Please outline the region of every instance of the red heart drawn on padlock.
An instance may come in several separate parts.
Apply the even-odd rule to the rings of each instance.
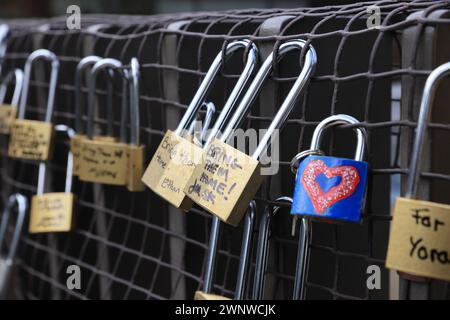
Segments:
[[[302,184],[308,194],[317,213],[322,213],[329,207],[339,201],[348,197],[353,194],[359,184],[360,178],[358,171],[354,166],[341,166],[330,168],[321,160],[312,160],[306,167],[303,172],[301,179]],[[320,174],[324,174],[328,178],[341,177],[341,181],[337,186],[333,186],[329,191],[324,192],[316,180],[316,179]]]

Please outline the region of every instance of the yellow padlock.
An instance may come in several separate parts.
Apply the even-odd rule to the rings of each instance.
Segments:
[[[72,192],[72,175],[73,155],[69,150],[67,160],[65,187],[64,192],[45,192],[46,168],[45,162],[39,168],[39,176],[37,190],[37,194],[32,197],[31,206],[31,211],[29,225],[29,233],[36,233],[61,232],[67,232],[71,230],[74,224],[75,200],[75,196]],[[64,125],[57,125],[54,130],[64,132],[70,140],[75,134],[73,129]]]
[[[23,71],[20,69],[16,69],[13,71],[9,72],[2,83],[0,87],[0,134],[9,134],[12,121],[16,118],[17,114],[17,109],[19,102],[23,81]],[[12,99],[10,104],[5,104],[4,102],[9,84],[14,79],[15,84]]]
[[[53,133],[52,117],[54,105],[54,101],[58,75],[59,67],[59,61],[55,54],[45,49],[39,49],[30,54],[26,61],[25,68],[24,82],[17,119],[12,122],[11,127],[11,132],[8,151],[9,156],[19,158],[45,161],[51,158]],[[51,74],[49,86],[49,90],[46,113],[44,121],[28,120],[24,120],[29,86],[31,75],[31,71],[33,63],[41,59],[43,59],[51,62]]]
[[[121,70],[122,65],[119,60],[106,58],[96,62],[91,71],[88,80],[89,93],[87,134],[86,138],[81,139],[81,146],[79,172],[79,179],[83,181],[113,185],[127,185],[128,177],[128,151],[125,134],[125,128],[126,124],[124,116],[126,111],[126,107],[127,99],[126,95],[127,89],[127,79]],[[113,130],[112,125],[108,130],[108,137],[97,139],[94,136],[94,125],[93,120],[95,115],[94,111],[95,99],[95,84],[98,73],[105,68],[119,73],[123,78],[123,87],[124,91],[122,99],[122,119],[120,143],[111,138]],[[112,120],[107,122],[112,124]]]
[[[259,158],[267,148],[272,138],[286,121],[298,98],[306,86],[314,70],[317,58],[314,48],[310,46],[306,54],[304,64],[301,72],[266,132],[251,157],[227,144],[234,136],[234,130],[238,127],[261,88],[263,83],[271,73],[273,62],[274,53],[270,54],[258,72],[243,98],[220,139],[215,138],[206,149],[202,163],[196,167],[184,190],[185,194],[196,203],[228,224],[238,225],[249,203],[253,199],[263,180],[260,170],[261,166]],[[278,50],[278,58],[284,57],[287,52],[294,50],[301,51],[307,43],[302,40],[294,40],[282,44]]]
[[[439,81],[450,73],[450,61],[434,69],[426,80],[421,102],[419,115],[411,157],[409,164],[408,177],[405,196],[397,198],[393,214],[386,263],[386,267],[399,271],[402,281],[425,282],[431,278],[450,281],[450,205],[431,202],[417,199],[419,195],[421,161],[424,154],[423,149],[426,142],[426,132],[431,113],[432,103]],[[400,299],[408,299],[407,290],[401,292]],[[407,284],[410,288],[413,284]]]
[[[248,207],[243,228],[243,237],[240,255],[238,272],[234,297],[235,300],[243,300],[245,297],[245,286],[247,282],[247,276],[251,258],[251,252],[253,237],[255,216],[256,214],[256,205],[255,201],[251,201]],[[219,295],[211,294],[213,287],[216,258],[218,250],[220,231],[220,223],[219,219],[214,219],[211,226],[205,270],[202,291],[196,291],[194,298],[196,300],[230,300],[232,299]]]
[[[203,151],[202,146],[192,142],[195,137],[187,136],[185,132],[189,128],[188,133],[192,133],[194,129],[192,125],[195,121],[198,111],[202,106],[205,97],[220,69],[222,63],[223,53],[219,52],[209,69],[199,88],[175,131],[168,130],[162,140],[157,150],[149,164],[142,178],[143,182],[153,191],[174,206],[183,210],[190,210],[193,202],[185,194],[183,190],[196,165],[201,161]],[[257,47],[250,41],[245,39],[231,42],[227,45],[225,55],[227,59],[239,49],[247,49],[246,64],[243,72],[236,84],[213,128],[207,136],[215,136],[225,122],[246,84],[252,75],[257,63]],[[202,132],[206,131],[206,123],[209,118],[207,112]]]
[[[74,86],[74,96],[75,126],[76,134],[72,137],[70,142],[71,150],[73,157],[73,176],[79,176],[80,167],[81,149],[82,142],[86,137],[84,128],[82,118],[83,111],[81,110],[83,94],[81,88],[83,75],[86,70],[97,62],[101,60],[101,57],[92,55],[82,58],[77,65],[75,73]]]

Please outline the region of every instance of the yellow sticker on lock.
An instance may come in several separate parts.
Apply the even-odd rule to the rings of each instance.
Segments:
[[[17,110],[18,110],[16,106],[6,104],[2,104],[1,106],[0,104],[0,133],[2,134],[6,134],[10,133],[10,127],[12,123],[15,119],[17,115]]]
[[[53,134],[53,125],[50,123],[31,120],[21,120],[17,119],[12,122],[11,127],[11,131],[9,143],[8,154],[11,157],[44,161],[49,160],[51,153]]]
[[[196,291],[195,294],[194,299],[197,300],[230,300],[232,299],[223,296],[212,294],[205,293],[201,291]]]
[[[156,152],[142,177],[142,181],[157,194],[166,200],[174,206],[183,210],[189,210],[192,206],[192,201],[184,194],[183,190],[195,168],[202,158],[202,149],[186,139],[177,135],[172,131],[168,130],[161,142]]]
[[[262,182],[262,177],[260,174],[260,162],[252,158],[244,153],[221,141],[214,139],[204,154],[204,158],[201,164],[196,167],[184,190],[185,194],[196,203],[225,222],[235,226],[239,224],[247,209],[250,202],[254,197]]]
[[[81,144],[81,152],[79,172],[79,179],[83,181],[113,185],[126,185],[127,181],[128,167],[127,145],[122,143],[84,139]]]
[[[32,233],[57,232],[66,232],[71,230],[74,222],[73,220],[74,202],[74,194],[61,192],[59,193],[48,193],[39,195],[35,195],[32,197],[31,208],[31,213],[29,225],[29,232]]]
[[[439,204],[427,201],[416,200],[404,198],[397,198],[394,210],[393,218],[391,226],[388,250],[386,261],[386,267],[419,276],[450,281],[450,205]]]

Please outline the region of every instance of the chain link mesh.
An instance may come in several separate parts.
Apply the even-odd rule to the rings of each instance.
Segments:
[[[339,225],[314,222],[310,264],[306,290],[306,299],[377,299],[389,297],[389,273],[384,267],[392,202],[408,174],[408,152],[416,123],[417,101],[420,97],[424,80],[432,68],[420,64],[420,53],[426,32],[436,33],[450,25],[450,19],[434,17],[433,13],[450,8],[447,1],[379,1],[340,6],[296,9],[242,10],[149,16],[82,15],[82,30],[68,31],[63,17],[46,20],[6,20],[12,30],[3,64],[4,72],[23,66],[28,55],[38,47],[54,51],[61,63],[53,122],[74,126],[74,70],[80,59],[89,54],[120,59],[126,66],[132,57],[137,57],[141,65],[140,126],[142,141],[147,147],[147,162],[168,128],[172,128],[186,108],[213,58],[229,41],[245,37],[255,42],[261,49],[261,60],[283,41],[298,38],[305,39],[314,46],[318,54],[317,70],[303,98],[283,129],[280,140],[279,172],[265,180],[256,198],[258,215],[280,195],[292,196],[294,178],[289,167],[290,160],[298,151],[308,148],[314,126],[326,116],[343,112],[357,117],[368,133],[368,161],[371,167],[367,198],[362,224]],[[186,213],[176,212],[149,190],[141,193],[124,192],[123,188],[77,182],[73,189],[77,196],[77,227],[68,234],[34,235],[24,232],[19,253],[14,288],[15,297],[29,299],[191,299],[202,284],[211,217],[197,207]],[[297,240],[290,235],[291,219],[287,211],[280,213],[272,227],[271,251],[266,278],[265,298],[288,299],[292,296]],[[273,74],[246,119],[244,127],[263,128],[267,126],[299,71],[298,58],[289,56],[274,68]],[[234,291],[238,264],[242,229],[223,226],[213,292],[231,297]],[[7,137],[1,137],[1,193],[3,201],[14,191],[30,196],[36,192],[37,163],[7,158]],[[433,195],[433,182],[445,191],[450,182],[450,167],[436,165],[433,161],[445,155],[440,141],[430,154],[431,165],[422,172],[422,182],[430,187],[429,199],[449,203],[448,199]],[[208,98],[219,107],[223,105],[242,68],[242,56],[227,63]],[[46,66],[33,74],[27,118],[43,118],[49,71]],[[70,143],[60,138],[56,146],[55,160],[49,163],[47,187],[52,190],[62,190],[65,168],[64,158]],[[322,148],[328,153],[351,157],[353,145],[351,125],[329,134]],[[382,290],[369,290],[366,285],[366,267],[374,263],[382,268]],[[80,266],[82,277],[81,290],[68,290],[66,268],[74,264]],[[100,109],[95,121],[101,128],[107,123],[106,88],[100,85],[97,91]],[[375,29],[367,29],[368,8],[374,4],[381,10],[381,25]],[[442,139],[449,138],[450,125],[433,121],[429,129]],[[432,285],[434,298],[450,298],[448,284],[435,281]],[[113,107],[119,106],[122,93],[117,82]],[[114,113],[114,126],[117,134],[120,126],[120,111]],[[254,264],[254,258],[246,295],[250,297]],[[406,39],[404,33],[414,28],[418,30],[416,36]],[[418,84],[405,89],[405,80]],[[85,102],[87,89],[82,87]]]

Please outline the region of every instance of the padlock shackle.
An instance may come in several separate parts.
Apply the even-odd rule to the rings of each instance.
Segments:
[[[203,108],[205,109],[206,113],[203,122],[200,134],[199,138],[198,136],[197,138],[195,130],[196,128],[196,121],[192,121],[192,122],[189,128],[188,132],[192,137],[195,144],[201,147],[203,147],[203,142],[205,135],[208,130],[215,112],[216,110],[214,103],[210,102],[204,102],[201,107],[199,111]]]
[[[309,45],[308,50],[306,54],[304,63],[300,73],[268,128],[251,157],[257,160],[263,152],[268,148],[270,141],[276,130],[280,129],[285,122],[291,112],[304,89],[307,85],[315,69],[317,61],[317,56],[313,47]],[[236,110],[225,129],[223,135],[219,138],[223,142],[227,142],[232,138],[234,131],[240,124],[245,117],[250,107],[259,93],[265,81],[272,72],[273,65],[274,53],[272,52],[266,59],[240,102]],[[281,44],[278,50],[278,62],[289,52],[295,50],[303,50],[306,45],[306,40],[294,40]]]
[[[130,62],[130,70],[128,75],[129,81],[130,110],[130,144],[136,146],[140,146],[140,109],[139,104],[140,98],[139,94],[140,90],[140,67],[138,59],[135,57],[133,57]]]
[[[57,82],[60,63],[56,55],[52,52],[46,49],[38,49],[30,54],[27,59],[25,64],[24,73],[24,80],[23,84],[22,91],[18,113],[18,119],[25,119],[25,112],[28,95],[29,87],[31,79],[31,73],[33,64],[37,61],[41,60],[45,60],[51,63],[51,72],[49,86],[49,91],[47,101],[47,107],[45,117],[45,122],[51,122],[53,113]]]
[[[2,74],[3,68],[3,59],[6,53],[7,49],[7,42],[8,38],[10,35],[10,29],[9,25],[5,24],[0,24],[0,59],[2,60],[0,63],[0,75]]]
[[[175,131],[176,135],[181,135],[183,130],[186,130],[195,119],[197,113],[205,99],[206,96],[221,68],[224,62],[222,58],[229,59],[238,49],[248,49],[246,59],[246,64],[243,71],[231,93],[222,111],[213,128],[209,134],[207,140],[214,137],[223,125],[231,110],[250,77],[257,63],[258,51],[254,43],[246,39],[230,42],[226,47],[226,53],[219,52],[209,68],[205,76]]]
[[[66,172],[65,187],[64,192],[68,193],[72,192],[73,166],[73,155],[70,148],[69,147],[66,165]],[[75,135],[76,134],[75,130],[67,126],[67,125],[60,124],[55,126],[55,131],[65,133],[67,137],[68,141],[70,141]]]
[[[14,80],[15,83],[14,90],[11,102],[11,106],[12,105],[17,107],[19,105],[19,101],[23,84],[23,80],[24,74],[22,70],[18,68],[13,71],[11,71],[7,74],[2,83],[0,86],[0,104],[3,104],[6,97],[7,90],[10,83]]]
[[[241,43],[237,43],[244,46],[247,51],[247,55],[245,58],[245,65],[243,70],[240,76],[228,98],[217,119],[214,124],[213,128],[208,131],[208,135],[204,145],[205,150],[210,144],[220,133],[225,124],[227,119],[229,119],[234,107],[237,103],[238,99],[241,95],[244,89],[254,74],[259,60],[259,51],[257,46],[252,42],[244,38]]]
[[[320,150],[320,147],[324,133],[328,129],[332,127],[343,125],[356,125],[361,123],[357,119],[351,116],[344,114],[338,114],[326,118],[319,123],[314,130],[310,146],[310,150]],[[365,149],[366,129],[359,127],[354,129],[357,135],[357,141],[356,150],[354,158],[357,161],[363,161],[364,157]]]
[[[305,288],[306,287],[309,264],[310,248],[310,244],[312,236],[312,228],[310,220],[305,217],[301,217],[298,221],[299,225],[299,236],[297,250],[296,269],[294,281],[293,296],[293,300],[304,300],[306,291]]]
[[[26,197],[21,194],[17,193],[10,196],[3,211],[0,227],[0,249],[2,248],[8,224],[12,209],[17,206],[18,217],[17,217],[16,221],[9,251],[6,259],[12,262],[16,254],[17,249],[21,233],[22,227],[24,223],[26,212],[28,208],[28,202]]]
[[[245,292],[245,286],[250,258],[251,242],[253,234],[254,225],[254,221],[256,213],[256,202],[251,201],[247,210],[244,222],[243,237],[243,243],[241,248],[240,259],[241,263],[238,270],[237,283],[235,295],[235,299],[242,299]],[[205,268],[203,288],[202,292],[211,294],[213,286],[217,253],[220,235],[220,219],[214,216],[213,216],[212,221]]]
[[[418,197],[418,190],[420,175],[421,161],[421,157],[427,133],[427,127],[431,117],[431,113],[433,105],[434,98],[436,94],[437,88],[441,80],[446,76],[450,75],[450,62],[447,62],[434,69],[430,74],[427,79],[424,86],[416,130],[408,173],[408,179],[406,188],[405,197],[414,199]]]
[[[254,229],[254,225],[256,213],[256,205],[255,201],[251,201],[248,209],[244,219],[243,233],[241,250],[240,255],[240,262],[238,270],[235,292],[234,297],[235,300],[243,300],[245,297],[245,290],[247,282],[247,278],[248,274],[251,257],[251,251]]]
[[[283,208],[282,206],[267,205],[265,210],[260,222],[258,241],[256,257],[256,261],[254,277],[253,289],[252,294],[252,300],[262,300],[263,298],[264,287],[265,281],[264,282],[265,271],[267,267],[267,261],[269,250],[269,241],[270,229],[272,218],[276,215],[279,210]],[[277,202],[285,202],[288,204],[292,205],[292,198],[284,196],[276,199]]]
[[[80,60],[76,67],[74,84],[75,88],[74,89],[75,119],[75,129],[78,135],[84,133],[82,122],[82,115],[81,106],[82,94],[81,87],[82,81],[82,77],[85,71],[88,67],[92,67],[96,63],[102,59],[101,57],[93,55],[89,55],[91,56],[87,56]]]
[[[66,166],[66,175],[64,192],[71,192],[72,188],[73,176],[72,171],[73,173],[73,155],[70,148],[68,150],[68,154]],[[42,161],[39,165],[38,174],[38,179],[36,195],[40,195],[45,193],[45,186],[47,163]],[[66,125],[60,124],[55,125],[55,131],[65,133],[67,136],[68,142],[75,136],[76,132],[71,128]]]
[[[96,83],[97,77],[100,71],[104,69],[110,69],[117,73],[123,77],[123,86],[126,85],[126,81],[128,81],[122,69],[123,65],[119,60],[111,58],[103,58],[94,65],[91,70],[90,75],[88,79],[88,115],[87,130],[86,134],[89,139],[93,139],[94,129],[95,103],[95,93]],[[122,100],[122,114],[125,112],[126,104],[123,96]],[[121,127],[121,139],[122,141],[124,132]],[[124,96],[128,93],[123,92]],[[113,116],[111,113],[107,116]],[[112,131],[107,133],[112,134]],[[125,101],[126,103],[126,96]]]

